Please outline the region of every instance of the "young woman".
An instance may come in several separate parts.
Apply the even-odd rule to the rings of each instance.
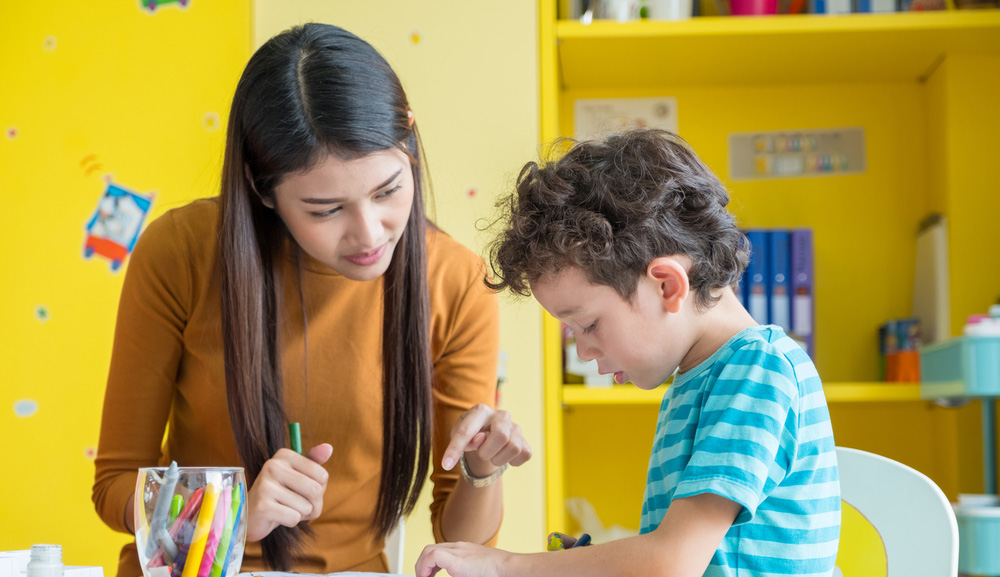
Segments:
[[[177,461],[181,466],[245,466],[249,483],[246,570],[273,568],[303,572],[384,571],[383,538],[413,506],[429,470],[433,485],[432,526],[437,541],[492,542],[501,520],[500,472],[530,459],[531,450],[507,413],[494,409],[499,334],[497,300],[483,285],[482,260],[434,227],[424,216],[420,146],[414,117],[398,79],[386,61],[366,42],[336,26],[309,24],[277,35],[252,55],[237,88],[230,114],[220,196],[170,211],[150,225],[135,247],[123,287],[104,409],[93,496],[98,512],[110,527],[133,533],[133,494],[138,468]],[[132,577],[140,572],[134,543],[123,548],[118,575]],[[301,423],[305,456],[288,450],[287,423]]]

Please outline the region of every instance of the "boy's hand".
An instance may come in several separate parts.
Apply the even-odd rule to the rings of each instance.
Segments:
[[[441,570],[445,570],[453,577],[499,577],[503,574],[501,567],[512,557],[511,553],[493,548],[462,542],[455,543],[444,543],[425,547],[417,561],[415,571],[416,577],[432,577]]]
[[[332,455],[333,447],[325,443],[312,448],[304,455],[300,455],[289,449],[279,449],[273,457],[266,461],[249,491],[247,515],[248,519],[246,541],[253,542],[261,540],[279,525],[293,527],[302,521],[312,520],[320,515],[329,474],[322,466]]]
[[[508,464],[518,466],[529,460],[532,454],[531,449],[523,435],[520,426],[513,422],[507,411],[493,409],[480,403],[461,415],[451,431],[451,441],[442,458],[442,466],[447,470],[452,470],[464,452],[471,472],[478,477],[485,477],[501,466]]]

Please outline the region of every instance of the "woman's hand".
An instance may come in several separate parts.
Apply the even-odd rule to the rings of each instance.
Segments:
[[[503,550],[461,542],[457,543],[443,543],[425,547],[417,561],[415,571],[416,577],[432,577],[441,570],[445,570],[453,577],[499,577],[504,573],[502,568],[514,555]]]
[[[249,491],[248,502],[248,520],[246,540],[252,542],[260,541],[279,525],[293,527],[304,521],[315,519],[320,515],[329,474],[322,466],[332,455],[333,447],[324,443],[312,448],[304,456],[287,449],[279,449],[271,459],[266,461]]]
[[[507,411],[493,409],[483,404],[478,404],[461,415],[452,430],[450,444],[443,454],[442,465],[446,470],[451,470],[464,453],[471,473],[477,477],[485,477],[501,466],[508,464],[515,466],[521,465],[531,458],[531,449],[523,435],[520,426],[513,422]]]

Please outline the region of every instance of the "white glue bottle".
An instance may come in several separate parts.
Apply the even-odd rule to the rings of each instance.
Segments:
[[[26,577],[63,577],[64,573],[64,565],[62,561],[62,556],[61,545],[40,544],[31,546],[29,563],[27,565]]]

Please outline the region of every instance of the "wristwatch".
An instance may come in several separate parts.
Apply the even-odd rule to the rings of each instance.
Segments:
[[[489,486],[496,482],[507,468],[509,464],[505,464],[488,475],[481,477],[474,476],[469,469],[464,453],[459,460],[461,473],[466,480],[475,488],[484,488]]]

